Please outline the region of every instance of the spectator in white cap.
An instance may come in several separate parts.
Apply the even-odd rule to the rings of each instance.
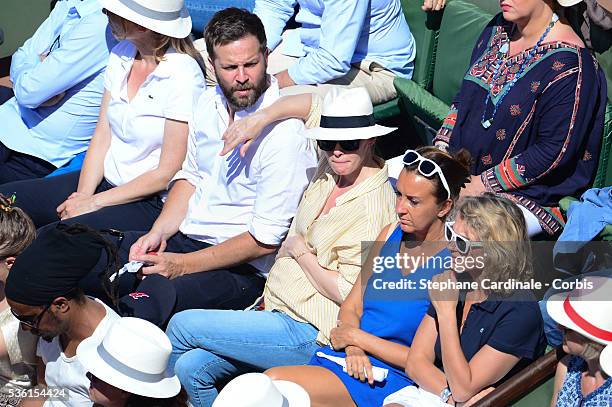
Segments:
[[[600,356],[605,346],[612,344],[612,302],[609,297],[612,290],[612,277],[589,277],[581,281],[588,283],[587,288],[554,294],[547,301],[547,312],[560,326],[564,331],[563,350],[568,354],[558,364],[554,384],[554,391],[551,406],[564,407],[576,406],[589,407],[608,405],[612,397],[612,378],[603,371]]]
[[[161,211],[169,182],[180,168],[187,151],[188,126],[194,102],[205,87],[200,55],[194,48],[190,38],[191,20],[181,0],[100,0],[101,5],[108,18],[113,34],[120,42],[112,50],[105,75],[104,84],[105,89],[99,119],[80,172],[74,172],[54,177],[3,185],[2,190],[8,194],[16,192],[19,206],[29,214],[37,227],[61,220],[86,224],[96,229],[148,230]]]
[[[213,404],[214,407],[310,407],[310,399],[308,394],[302,387],[295,383],[281,380],[272,380],[264,374],[260,373],[248,373],[237,377],[228,383],[223,389]]]
[[[167,366],[172,347],[167,337],[161,329],[149,322],[138,318],[125,317],[117,320],[113,323],[104,337],[90,337],[81,342],[76,352],[81,363],[88,372],[87,376],[90,381],[89,396],[96,406],[109,407],[144,406],[172,406],[181,387],[178,378],[168,371]]]

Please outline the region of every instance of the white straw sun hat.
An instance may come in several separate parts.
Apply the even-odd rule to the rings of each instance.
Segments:
[[[310,398],[308,394],[302,387],[295,383],[287,381],[277,380],[272,380],[264,374],[260,373],[248,373],[235,378],[226,385],[213,403],[213,407],[310,407]]]
[[[612,376],[612,345],[608,345],[602,352],[600,356],[600,364],[602,368],[606,373],[608,376]]]
[[[376,124],[373,114],[373,106],[367,90],[362,87],[351,88],[333,87],[325,96],[322,105],[321,119],[320,126],[303,131],[307,138],[319,140],[356,140],[367,139],[384,135],[397,129]]]
[[[137,395],[155,398],[169,398],[178,394],[181,387],[179,380],[167,370],[168,360],[172,350],[172,346],[169,339],[163,331],[153,324],[143,319],[128,317],[115,320],[102,340],[90,337],[82,341],[77,348],[77,357],[80,363],[92,374],[101,380],[115,387]]]
[[[134,23],[158,33],[176,38],[185,38],[190,34],[192,27],[192,22],[188,12],[184,5],[183,0],[100,0],[101,6],[109,11]]]
[[[558,3],[563,7],[570,7],[577,4],[581,2],[583,0],[557,0]]]
[[[606,277],[593,276],[583,278],[582,282],[588,282],[592,283],[592,288],[576,289],[572,291],[555,294],[548,299],[546,304],[548,313],[557,323],[582,335],[598,343],[607,345],[612,343],[612,303],[610,295],[612,292],[612,278]]]

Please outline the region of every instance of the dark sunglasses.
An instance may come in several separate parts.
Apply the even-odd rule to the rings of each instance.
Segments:
[[[18,315],[11,307],[11,312],[14,317],[21,323],[29,327],[34,329],[38,329],[38,325],[39,325],[41,320],[44,315],[50,308],[51,304],[49,304],[38,314],[34,316],[24,316]]]
[[[317,144],[320,149],[324,151],[333,151],[338,143],[343,151],[355,151],[359,149],[360,144],[361,140],[343,140],[339,141],[333,140],[317,140]]]
[[[455,232],[452,226],[454,225],[455,221],[449,221],[445,223],[445,236],[447,241],[451,242],[455,242],[457,249],[462,255],[466,255],[472,248],[483,247],[482,242],[475,242],[471,241],[465,237]]]

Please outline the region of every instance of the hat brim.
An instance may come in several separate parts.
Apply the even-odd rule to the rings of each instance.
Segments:
[[[563,304],[569,293],[567,292],[563,292],[561,293],[555,294],[548,298],[546,302],[546,308],[549,315],[555,322],[584,336],[593,341],[604,345],[611,344],[612,341],[606,341],[596,337],[586,331],[574,323],[567,315],[564,309]]]
[[[295,383],[289,381],[279,380],[274,380],[273,383],[288,402],[288,407],[311,407],[310,398],[308,394],[304,388]]]
[[[612,376],[612,345],[608,345],[602,352],[600,356],[600,364],[602,368],[606,373],[608,376]]]
[[[133,394],[154,398],[168,398],[176,396],[180,392],[181,386],[178,376],[170,376],[167,370],[159,380],[148,382],[135,379],[112,367],[102,359],[97,350],[100,343],[99,339],[89,337],[82,341],[77,348],[77,357],[79,361],[85,368],[89,372],[101,380],[115,387]]]
[[[563,7],[570,7],[577,4],[581,2],[583,0],[557,0],[560,6],[561,5]]]
[[[385,135],[392,132],[397,129],[395,128],[383,126],[377,124],[373,126],[354,128],[325,128],[317,127],[304,130],[304,134],[308,139],[321,140],[337,141],[346,140],[357,140],[368,139]]]
[[[129,8],[117,0],[100,0],[101,7],[115,14],[143,27],[147,28],[157,33],[171,37],[180,39],[185,38],[190,35],[192,28],[192,20],[185,6],[181,9],[179,18],[174,20],[164,21],[143,16]]]

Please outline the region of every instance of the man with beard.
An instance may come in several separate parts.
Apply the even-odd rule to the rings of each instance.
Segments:
[[[90,337],[103,337],[113,321],[119,317],[115,312],[97,299],[86,297],[78,286],[78,281],[91,270],[100,258],[102,252],[112,253],[113,247],[100,235],[78,224],[70,226],[63,225],[44,231],[15,261],[6,282],[6,297],[12,313],[21,323],[22,328],[40,337],[37,350],[38,362],[37,370],[39,385],[47,386],[50,397],[46,402],[43,398],[22,400],[20,406],[93,406],[89,398],[89,381],[86,376],[87,371],[79,362],[76,355],[76,348],[83,339]],[[38,394],[44,395],[46,391],[40,390]]]
[[[238,147],[226,157],[218,155],[223,146],[222,135],[231,123],[270,105],[279,98],[279,88],[275,79],[266,74],[267,62],[265,29],[258,17],[245,10],[230,8],[216,13],[205,30],[205,37],[218,86],[203,93],[198,101],[191,121],[187,156],[182,169],[177,173],[162,212],[149,232],[125,232],[119,247],[119,261],[139,261],[145,264],[140,273],[149,276],[140,283],[132,273],[121,274],[117,280],[119,293],[124,295],[119,308],[125,315],[141,317],[163,327],[172,314],[181,310],[198,308],[244,309],[261,295],[268,271],[274,260],[274,254],[285,236],[305,188],[316,167],[316,151],[302,134],[303,123],[295,119],[278,122],[266,128],[245,156],[241,158]],[[98,271],[85,284],[91,294],[102,295],[100,279],[109,277]]]

